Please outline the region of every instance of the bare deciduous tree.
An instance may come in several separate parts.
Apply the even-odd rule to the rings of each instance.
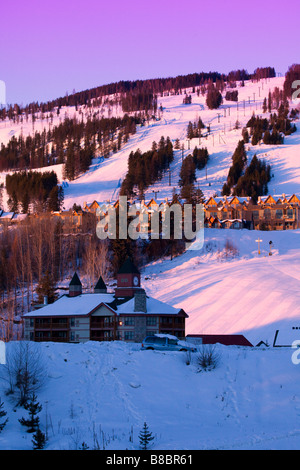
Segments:
[[[4,373],[1,378],[9,384],[8,393],[16,393],[17,405],[24,406],[30,397],[40,389],[45,382],[46,376],[46,369],[41,350],[39,344],[25,341],[21,341],[17,342],[11,342],[7,344],[6,363],[4,367]]]

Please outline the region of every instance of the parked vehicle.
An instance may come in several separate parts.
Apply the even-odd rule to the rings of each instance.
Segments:
[[[147,336],[143,341],[141,347],[144,350],[150,350],[173,351],[186,351],[195,352],[197,349],[194,347],[188,345],[185,341],[181,341],[174,336],[168,335],[155,335],[151,336]]]

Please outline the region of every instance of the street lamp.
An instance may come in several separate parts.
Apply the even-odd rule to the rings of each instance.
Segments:
[[[272,251],[271,251],[273,244],[272,240],[271,242],[270,240],[269,245],[270,249],[269,254],[269,256],[272,256]]]
[[[260,243],[263,241],[259,238],[256,240],[255,240],[258,244],[258,254],[260,254]]]

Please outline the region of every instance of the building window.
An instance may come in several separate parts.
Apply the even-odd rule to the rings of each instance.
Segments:
[[[157,317],[155,316],[151,316],[153,317],[147,317],[146,320],[146,325],[148,326],[152,326],[157,325]]]
[[[124,334],[124,339],[127,340],[133,340],[134,338],[134,332],[132,331],[125,331]]]
[[[105,316],[104,319],[104,326],[111,326],[113,323],[113,317],[109,316]]]
[[[76,326],[75,325],[75,319],[73,316],[70,321],[71,328],[72,327]]]
[[[135,322],[135,321],[134,317],[125,317],[124,322],[125,326],[134,326]]]

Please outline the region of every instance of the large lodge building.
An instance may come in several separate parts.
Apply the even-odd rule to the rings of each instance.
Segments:
[[[107,293],[107,287],[101,277],[94,288],[94,293],[83,293],[81,282],[76,272],[69,285],[69,293],[62,296],[52,304],[45,305],[24,315],[24,340],[36,341],[75,342],[121,340],[125,341],[140,342],[148,335],[161,334],[170,334],[181,339],[185,339],[185,321],[188,316],[181,308],[176,308],[149,296],[141,286],[141,275],[130,259],[128,258],[120,269],[117,275],[117,286],[113,292]]]

